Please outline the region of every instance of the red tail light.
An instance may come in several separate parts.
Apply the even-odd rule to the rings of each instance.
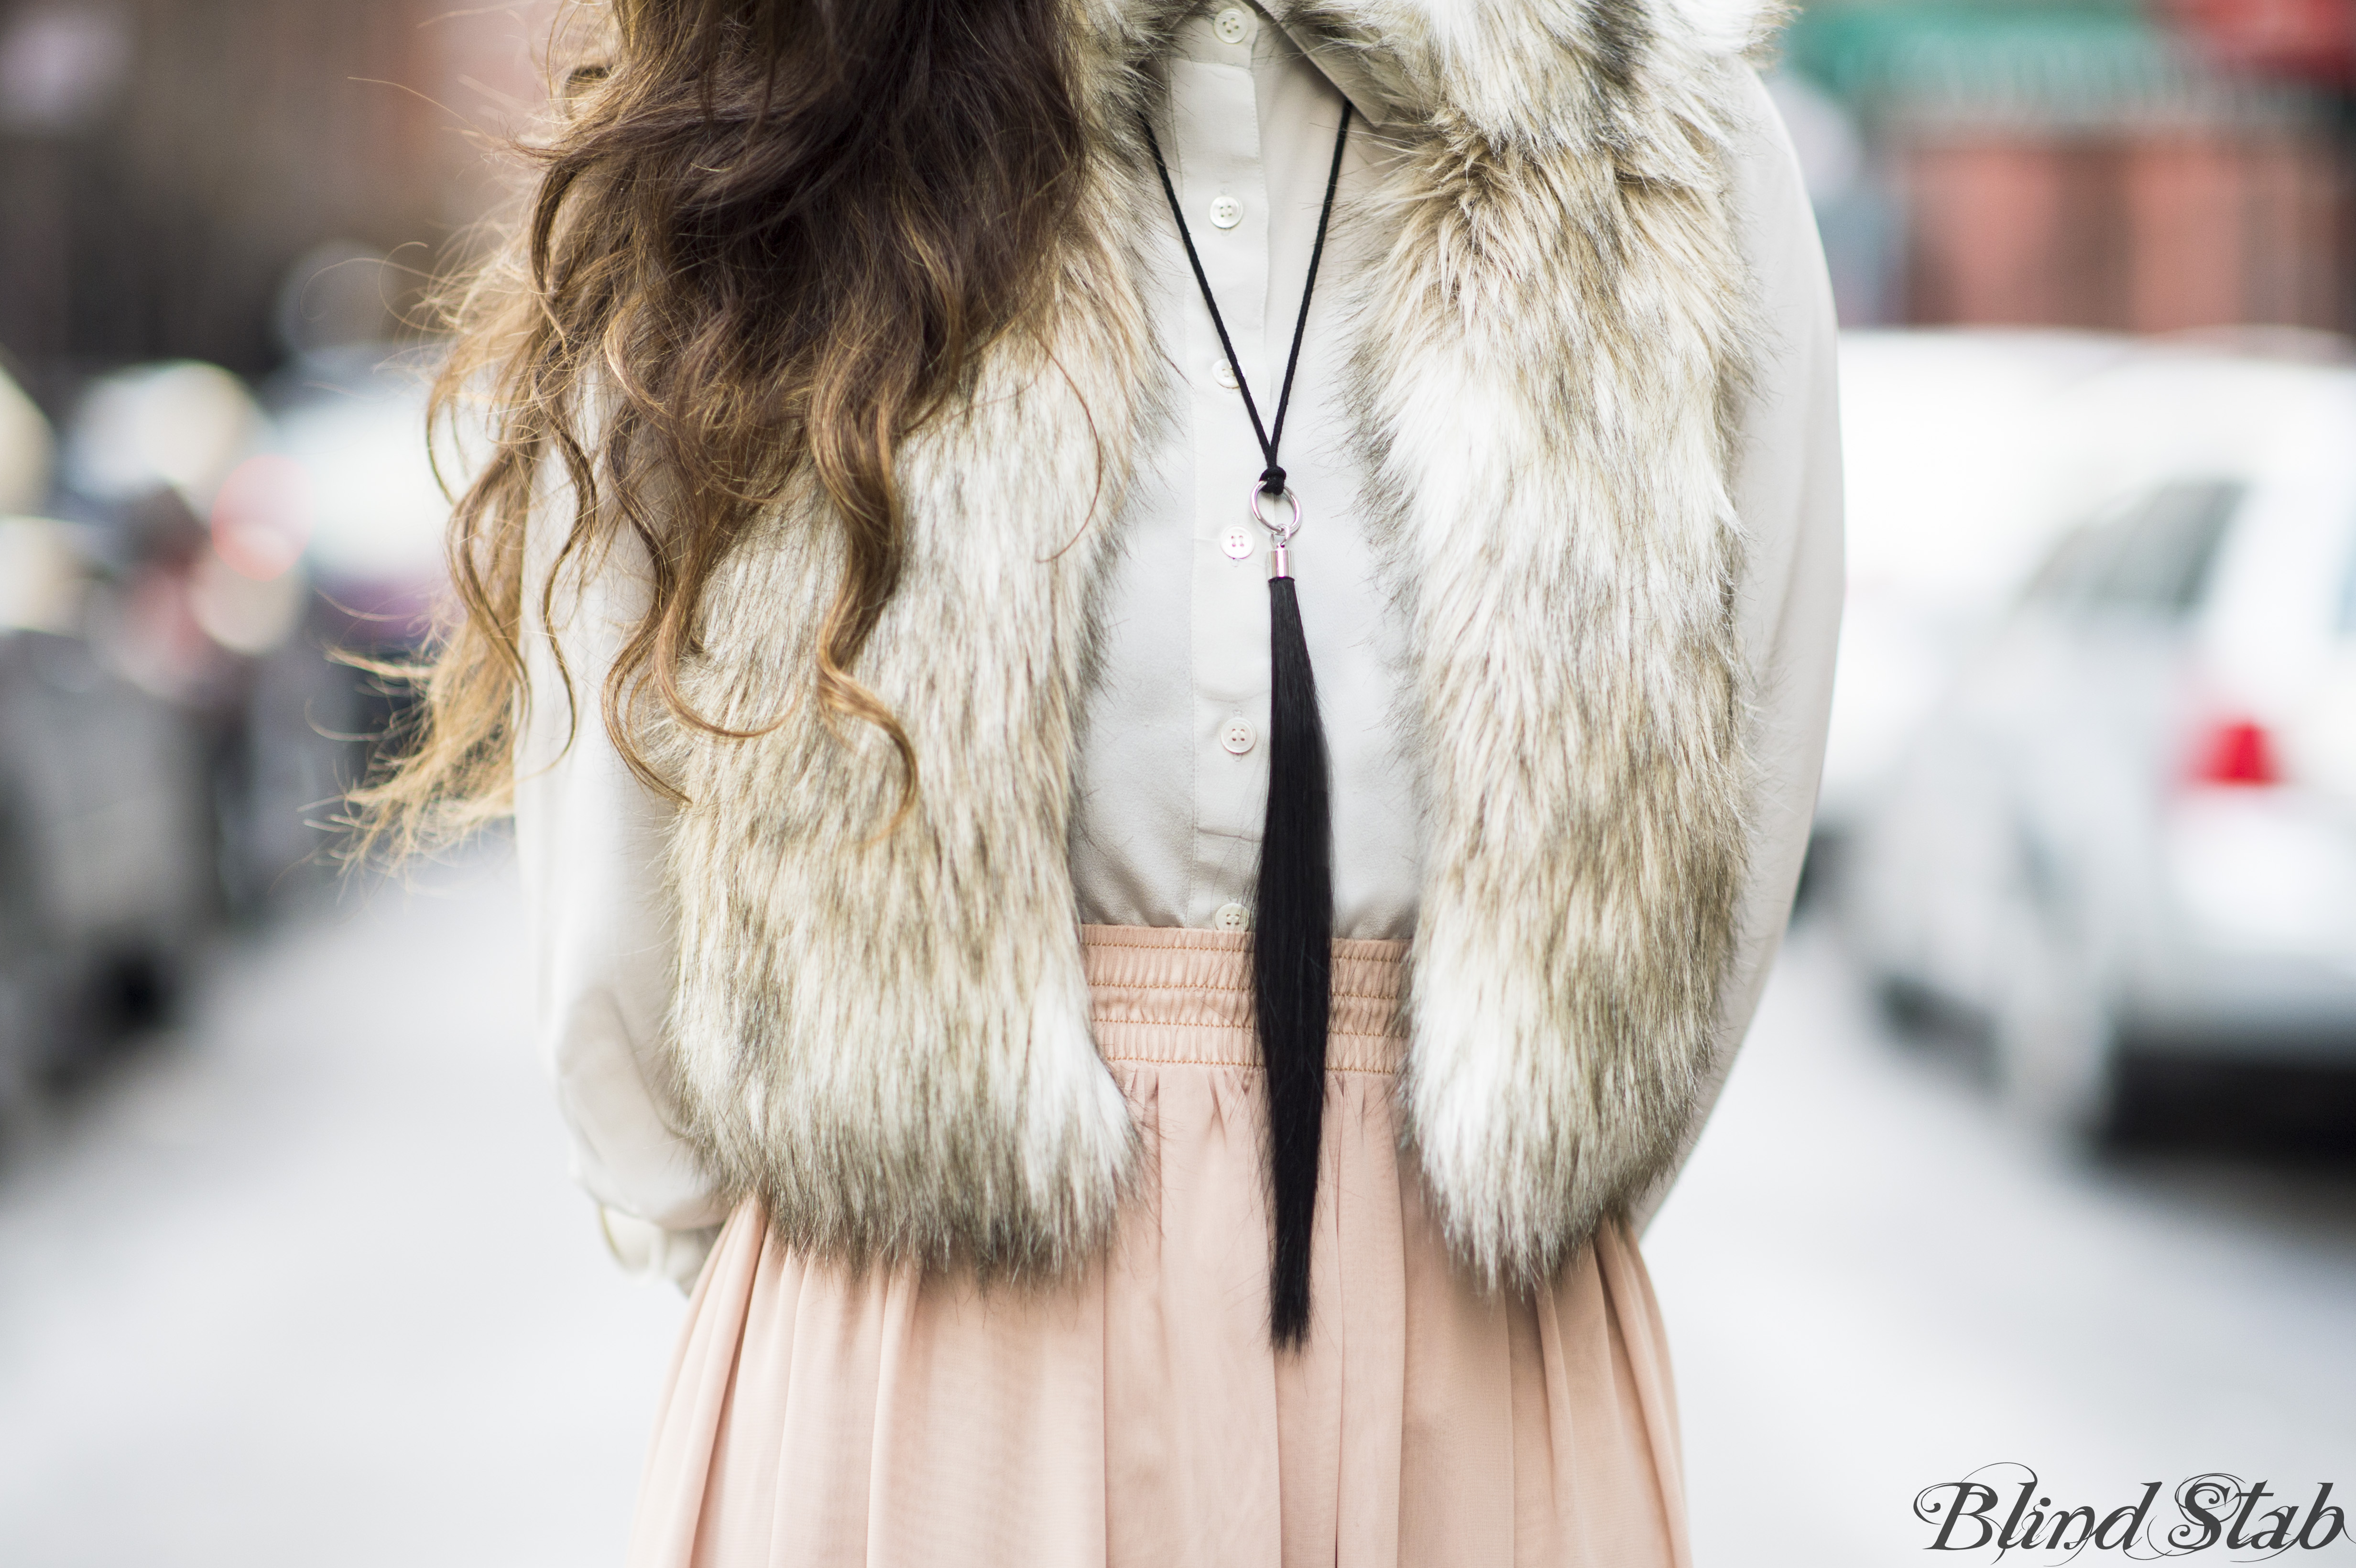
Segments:
[[[2265,727],[2248,719],[2230,719],[2215,722],[2196,743],[2192,773],[2194,783],[2232,786],[2265,786],[2281,784],[2282,775],[2274,741]]]

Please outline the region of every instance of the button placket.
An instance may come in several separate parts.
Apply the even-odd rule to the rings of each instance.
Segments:
[[[1267,704],[1269,603],[1264,574],[1251,568],[1265,551],[1265,537],[1244,514],[1244,497],[1263,464],[1226,353],[1199,299],[1178,294],[1194,365],[1191,432],[1197,549],[1190,613],[1194,716],[1194,851],[1184,919],[1192,925],[1248,930],[1248,901],[1233,901],[1250,888],[1265,806],[1266,766],[1257,731]],[[1219,48],[1236,63],[1193,58],[1173,67],[1190,77],[1168,150],[1182,208],[1247,376],[1263,360],[1269,281],[1267,208],[1255,84],[1244,50]],[[1174,278],[1191,284],[1185,256],[1173,231],[1168,267]],[[1231,750],[1227,732],[1239,719],[1250,729],[1250,744]],[[1215,36],[1215,13],[1204,30]]]

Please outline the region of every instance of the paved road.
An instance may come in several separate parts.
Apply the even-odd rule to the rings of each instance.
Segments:
[[[1710,1568],[1993,1561],[1993,1552],[1922,1554],[1933,1536],[1909,1511],[1917,1491],[1996,1463],[2033,1469],[2058,1504],[2107,1510],[2140,1497],[2144,1484],[2224,1470],[2308,1500],[2327,1479],[2343,1502],[2356,1493],[2356,1168],[2182,1156],[2091,1164],[2062,1158],[2009,1125],[1951,1057],[1893,1040],[1868,1008],[1826,932],[1795,933],[1719,1109],[1645,1243],[1678,1362],[1698,1564]],[[2356,1563],[2356,1542],[2284,1558],[2284,1562]],[[2250,1557],[2218,1547],[2183,1559],[2195,1564]],[[2062,1562],[2041,1552],[2009,1562]]]
[[[606,1262],[591,1208],[567,1183],[561,1131],[531,1052],[512,873],[477,867],[311,919],[228,958],[182,1036],[159,1042],[0,1184],[0,1563],[17,1568],[573,1568],[618,1563],[635,1476],[680,1304],[675,1291],[622,1284]]]
[[[586,1568],[616,1563],[639,1450],[680,1311],[676,1295],[619,1283],[562,1167],[562,1139],[530,1051],[511,872],[493,859],[300,922],[226,958],[185,1029],[142,1053],[0,1178],[0,1561],[12,1568]],[[1882,1040],[1826,944],[1805,933],[1790,952],[1719,1115],[1646,1243],[1676,1349],[1700,1568],[1869,1568],[1925,1560],[1909,1504],[1919,1488],[1997,1460],[2029,1464],[2072,1501],[2130,1501],[2144,1480],[2231,1469],[2305,1495],[2324,1477],[2356,1495],[2356,1173],[2185,1159],[2083,1169],[2025,1145],[1944,1061]],[[2356,1563],[2346,1545],[2286,1562]]]

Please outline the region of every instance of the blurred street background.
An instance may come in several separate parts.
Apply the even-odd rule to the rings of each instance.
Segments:
[[[1823,0],[1801,12],[1770,81],[1798,143],[1841,306],[1851,555],[1833,741],[1800,916],[1753,1034],[1697,1156],[1645,1243],[1673,1335],[1700,1568],[1882,1568],[1929,1545],[1915,1494],[1976,1472],[2100,1512],[2208,1471],[2356,1506],[2356,0]],[[496,839],[400,887],[334,876],[335,805],[399,700],[329,652],[394,657],[418,647],[437,587],[443,503],[423,448],[424,283],[466,258],[508,187],[486,139],[531,123],[552,9],[394,0],[0,0],[0,1564],[37,1568],[618,1563],[637,1466],[681,1309],[675,1292],[623,1281],[576,1191],[533,1052],[512,859]],[[2349,1540],[2292,1560],[2356,1563]]]

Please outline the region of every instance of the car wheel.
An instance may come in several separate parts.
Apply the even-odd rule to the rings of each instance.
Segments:
[[[2022,1120],[2050,1134],[2080,1143],[2098,1142],[2116,1131],[2120,1108],[2118,1029],[2098,969],[2080,941],[2054,928],[2054,923],[2032,916],[2015,922],[2018,937],[2008,943],[1990,1028],[1994,1074],[2005,1104]]]

